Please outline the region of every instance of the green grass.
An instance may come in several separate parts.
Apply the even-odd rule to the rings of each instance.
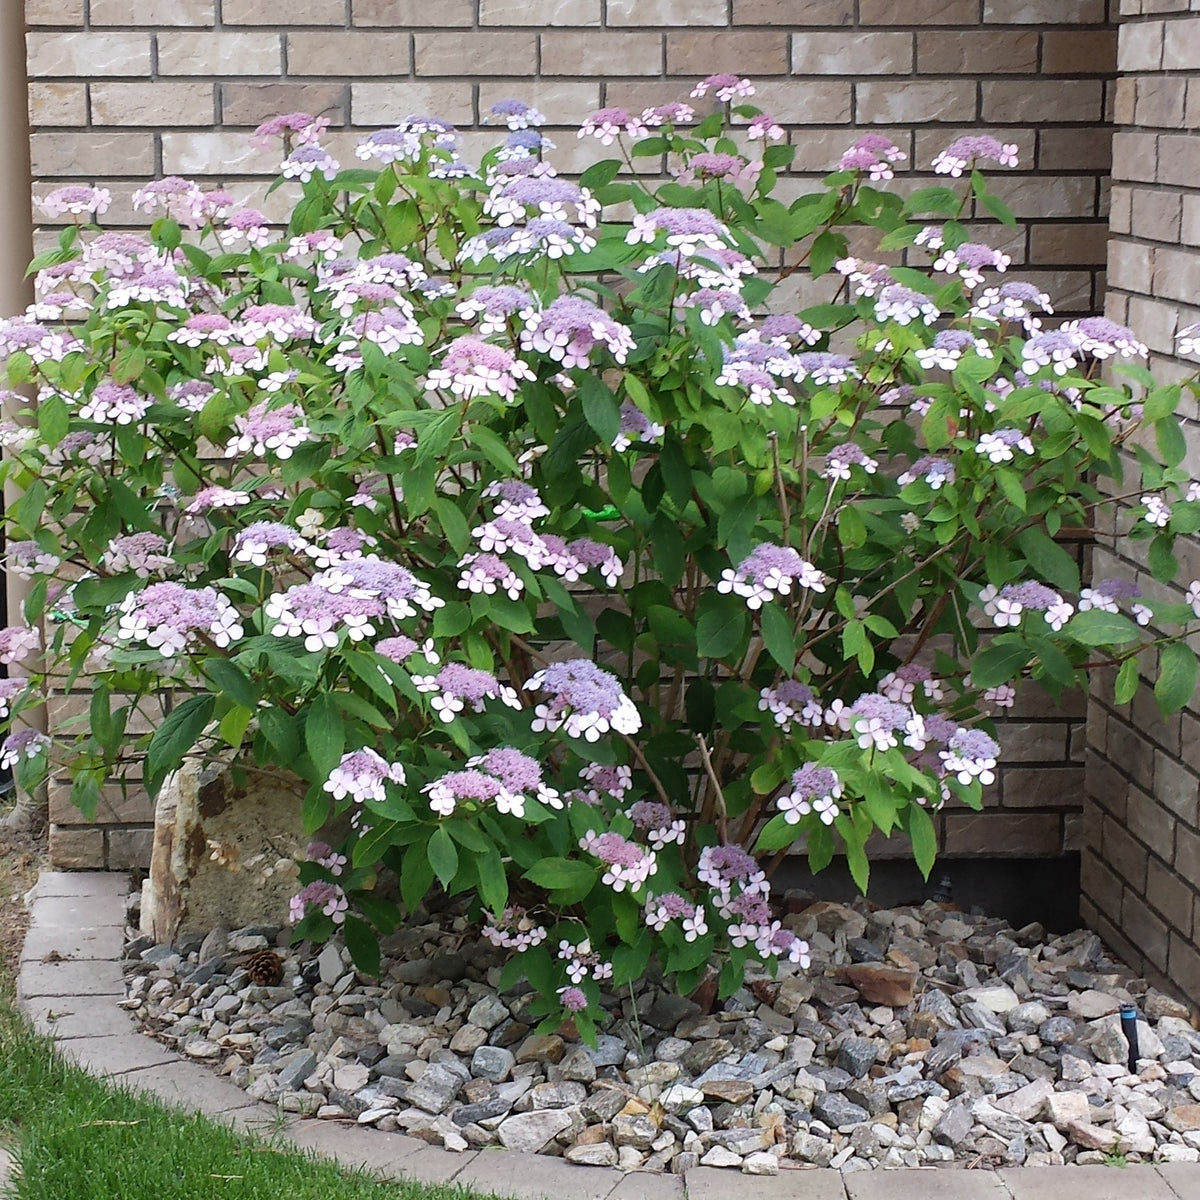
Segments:
[[[11,986],[0,977],[0,1143],[15,1153],[19,1167],[12,1200],[470,1200],[473,1194],[457,1187],[375,1182],[361,1173],[353,1174],[284,1146],[278,1139],[241,1136],[212,1121],[169,1110],[129,1092],[113,1088],[58,1058],[49,1040],[37,1035],[15,1009]]]

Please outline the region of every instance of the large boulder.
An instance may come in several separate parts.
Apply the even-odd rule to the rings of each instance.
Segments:
[[[187,762],[165,781],[156,799],[154,836],[150,872],[143,884],[140,929],[161,944],[173,943],[183,933],[206,933],[215,927],[237,928],[255,924],[283,924],[287,921],[289,900],[298,887],[290,862],[302,853],[308,841],[302,827],[301,810],[305,784],[287,771],[268,776],[254,771],[236,781],[232,770]]]

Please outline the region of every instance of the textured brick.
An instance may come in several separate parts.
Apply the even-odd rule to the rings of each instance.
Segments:
[[[158,34],[158,71],[160,75],[277,75],[282,72],[281,37],[278,32],[239,32],[208,33],[182,32],[167,32]]]
[[[103,869],[106,865],[104,859],[104,834],[100,828],[76,829],[65,829],[61,826],[51,825],[49,833],[49,854],[52,865],[58,868],[69,870],[88,869]]]
[[[515,32],[481,32],[477,33],[416,33],[414,59],[416,74],[420,76],[457,76],[463,73],[464,64],[469,64],[471,77],[489,76],[532,75],[537,67],[537,37],[535,33]]]
[[[1157,176],[1159,147],[1157,138],[1153,134],[1122,132],[1113,135],[1113,156],[1112,173],[1114,180],[1155,181]],[[1172,162],[1171,147],[1164,144],[1168,168]],[[1189,139],[1164,137],[1163,142],[1185,142]],[[1190,157],[1200,158],[1200,147]]]
[[[788,50],[787,35],[781,32],[765,31],[699,32],[695,33],[670,31],[666,35],[666,68],[669,75],[703,75],[725,71],[734,65],[740,74],[755,77],[783,74],[788,70]]]
[[[153,829],[115,829],[107,832],[107,866],[111,870],[147,869],[150,864],[153,842]]]
[[[214,23],[215,5],[213,0],[89,0],[89,17],[92,28],[103,26],[194,27],[212,27]],[[229,20],[227,10],[223,15],[223,20]]]
[[[334,127],[344,124],[346,87],[341,81],[333,83],[225,83],[220,85],[222,125],[256,125],[281,113],[302,111],[326,117]]]
[[[1186,996],[1193,997],[1200,995],[1200,952],[1186,939],[1172,932],[1170,940],[1169,961],[1171,978]]]
[[[1010,768],[1003,771],[1003,806],[1007,808],[1059,808],[1079,802],[1083,794],[1084,772],[1082,767],[1071,766],[1062,769],[1038,768]]]
[[[1122,76],[1115,81],[1115,88],[1113,93],[1111,119],[1115,125],[1133,125],[1136,103],[1137,81],[1135,77],[1129,76]]]
[[[1071,170],[1108,170],[1112,163],[1113,136],[1110,130],[1102,128],[1092,130],[1084,129],[1042,130],[1039,139],[1040,151],[1037,166],[1044,171]],[[1009,137],[1009,131],[1005,129],[1005,137]]]
[[[1108,264],[1109,275],[1112,286],[1135,291],[1149,291],[1153,274],[1153,249],[1136,243],[1116,241],[1110,244]]]
[[[975,25],[979,19],[978,0],[859,0],[859,19],[861,24],[869,26],[880,25],[940,25],[944,26]]]
[[[1186,251],[1165,247],[1156,249],[1152,291],[1155,296],[1184,301],[1193,301],[1200,292],[1200,258]]]
[[[854,0],[807,0],[801,5],[792,0],[733,0],[733,24],[738,25],[781,25],[790,27],[817,26],[848,26],[854,23]],[[876,0],[860,0],[860,4],[873,4]]]
[[[960,31],[930,30],[917,33],[917,69],[920,74],[964,73],[975,74],[1035,72],[1038,68],[1038,36],[1037,32],[987,30],[983,31]]]
[[[73,126],[86,124],[87,118],[86,86],[82,83],[43,83],[33,82],[28,85],[28,109],[30,124],[34,126]]]
[[[543,75],[576,76],[661,75],[663,61],[662,36],[656,33],[639,32],[625,33],[574,33],[550,31],[541,35],[541,71]]]
[[[800,124],[847,124],[852,118],[852,84],[847,81],[825,81],[790,81],[783,83],[765,81],[758,85],[755,99],[761,108],[770,112],[781,122]],[[847,129],[839,134],[846,140],[843,150],[855,137]]]
[[[327,31],[323,32],[288,32],[286,47],[288,76],[346,76],[348,61],[355,64],[354,78],[359,77],[408,74],[411,64],[409,35],[405,33],[389,33],[358,31]],[[464,35],[440,35],[450,37],[460,37]]]
[[[24,20],[29,27],[37,27],[41,26],[56,27],[70,26],[81,27],[85,24],[85,0],[24,0]]]
[[[117,784],[103,786],[94,818],[94,822],[101,825],[151,823],[154,816],[154,805],[141,786],[134,785],[124,788]],[[70,801],[70,785],[53,781],[48,788],[50,821],[63,826],[82,823],[84,819],[81,813]]]
[[[162,168],[165,173],[187,176],[220,173],[275,174],[278,166],[278,156],[251,145],[244,132],[226,131],[170,131],[161,134]]]
[[[1030,231],[1030,260],[1039,264],[1090,264],[1103,265],[1106,259],[1108,236],[1108,224],[1097,222],[1090,224],[1050,224],[1033,226]]]
[[[1115,920],[1119,919],[1123,889],[1122,882],[1103,861],[1098,855],[1094,847],[1085,846],[1081,859],[1081,889],[1100,910]]]
[[[727,6],[724,0],[608,0],[605,17],[606,27],[677,26],[695,27],[710,26],[725,26],[727,22]],[[521,0],[502,0],[503,3],[515,6]],[[565,24],[570,22],[560,21],[552,23]],[[482,4],[493,0],[481,0]]]
[[[1126,827],[1130,833],[1167,863],[1174,859],[1174,830],[1175,822],[1167,810],[1150,796],[1136,787],[1131,787],[1127,800]]]
[[[475,0],[436,0],[435,4],[427,0],[351,0],[352,23],[356,26],[404,28],[415,27],[471,27],[474,23]]]
[[[1111,76],[1116,69],[1117,53],[1117,32],[1113,30],[1076,30],[1056,32],[1049,31],[1042,34],[1042,74],[1075,75],[1097,73]]]
[[[1158,70],[1163,65],[1164,43],[1162,21],[1129,23],[1122,28],[1119,39],[1118,52],[1118,70],[1122,72],[1137,72]]]
[[[840,32],[799,32],[792,36],[792,72],[798,75],[835,75],[910,74],[914,64],[913,34],[882,32],[850,35]]]
[[[1168,23],[1154,22],[1130,25],[1128,29],[1158,26],[1163,27],[1162,66],[1164,70],[1200,70],[1200,48],[1196,44],[1197,22],[1194,18],[1186,23],[1172,22]],[[1144,66],[1126,68],[1133,70],[1150,69],[1154,64],[1148,63]],[[1123,48],[1127,31],[1123,30],[1121,39]],[[1153,34],[1147,34],[1146,37],[1152,40]]]
[[[288,0],[286,11],[286,28],[309,25],[338,26],[346,24],[348,19],[347,0]],[[282,25],[280,8],[276,0],[222,0],[222,25],[256,25],[277,27]]]
[[[1061,818],[1057,814],[1015,813],[969,813],[945,815],[945,850],[946,854],[1020,856],[1060,855],[1062,846]]]
[[[1158,78],[1148,77],[1136,79],[1134,121],[1137,125],[1162,128],[1177,129],[1184,126],[1189,81],[1179,78]]]
[[[1153,857],[1148,863],[1147,900],[1168,923],[1188,937],[1192,935],[1193,912],[1195,895],[1194,887],[1183,881],[1173,872]]]
[[[984,23],[1042,25],[1048,23],[1047,18],[1052,13],[1055,24],[1063,25],[1088,24],[1103,24],[1106,19],[1106,0],[1057,0],[1052,10],[1048,10],[1043,0],[984,0]]]
[[[1002,124],[1043,121],[1049,113],[1058,121],[1097,122],[1103,118],[1103,86],[1100,80],[990,81],[984,80],[981,86],[983,120]]]
[[[473,119],[471,87],[467,81],[448,81],[440,83],[401,81],[384,83],[351,83],[351,117],[356,125],[377,125],[394,124],[409,112],[427,112],[454,123],[469,124]]]
[[[976,111],[976,89],[974,83],[966,80],[864,82],[855,85],[855,113],[859,122],[868,124],[891,123],[960,122],[971,119]]]
[[[149,76],[151,71],[151,46],[149,33],[96,33],[92,32],[56,33],[34,33],[27,34],[27,71],[30,78],[48,77]]]
[[[214,122],[214,86],[211,82],[179,83],[165,81],[152,83],[93,83],[90,88],[90,109],[93,126],[211,126]]]
[[[519,97],[546,115],[550,126],[559,125],[576,126],[600,106],[600,80],[569,81],[564,79],[520,81]],[[663,102],[664,86],[661,82],[650,84],[630,84],[619,81],[609,85],[609,102],[640,110],[645,107]],[[513,83],[482,81],[479,86],[479,111],[482,118],[492,105],[513,95]],[[557,136],[553,139],[558,145],[554,158],[557,164],[563,155],[577,148],[589,147],[587,140],[580,142],[572,137]],[[636,88],[644,92],[644,100],[623,98],[625,88]],[[576,147],[570,145],[571,140],[576,142]],[[590,143],[594,154],[595,143]]]
[[[1104,858],[1137,893],[1144,892],[1147,867],[1147,852],[1144,846],[1137,842],[1118,824],[1106,815],[1102,827],[1102,850]]]
[[[155,170],[153,136],[148,133],[115,132],[100,134],[94,133],[54,132],[33,134],[30,139],[32,171],[35,177],[74,176],[101,177],[118,165],[123,174],[150,176]]]
[[[1156,915],[1142,899],[1127,889],[1122,901],[1122,929],[1148,960],[1161,970],[1166,969],[1168,959],[1169,935],[1166,922]]]

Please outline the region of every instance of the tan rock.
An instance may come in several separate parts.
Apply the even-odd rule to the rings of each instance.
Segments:
[[[706,1097],[717,1099],[734,1104],[740,1104],[748,1102],[754,1096],[754,1090],[748,1081],[740,1080],[710,1080],[700,1085],[701,1089]]]
[[[868,1003],[883,1005],[894,1008],[903,1007],[912,1003],[917,976],[916,970],[892,967],[877,963],[853,964],[845,969],[844,977]]]
[[[1200,1104],[1188,1104],[1179,1106],[1170,1110],[1163,1119],[1163,1123],[1173,1131],[1181,1133],[1191,1131],[1200,1130]]]
[[[1115,1131],[1098,1127],[1087,1122],[1069,1121],[1065,1131],[1072,1142],[1086,1149],[1109,1151],[1115,1148],[1120,1141],[1120,1137]]]

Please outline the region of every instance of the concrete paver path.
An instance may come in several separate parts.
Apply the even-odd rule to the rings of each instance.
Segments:
[[[745,1176],[740,1172],[698,1167],[681,1176],[620,1172],[614,1169],[574,1166],[556,1158],[491,1150],[455,1154],[403,1135],[312,1120],[297,1120],[282,1131],[292,1144],[384,1178],[454,1183],[521,1200],[1200,1200],[1200,1164],[1141,1165],[1122,1169],[1101,1166],[972,1171],[951,1167],[842,1174],[832,1169],[784,1169],[775,1177]],[[119,961],[124,919],[123,877],[115,874],[44,872],[37,886],[18,978],[18,1000],[37,1029],[55,1038],[62,1053],[94,1074],[151,1095],[169,1105],[200,1112],[240,1129],[276,1129],[277,1110],[254,1101],[228,1081],[176,1056],[137,1032],[127,1014],[117,1006],[125,992]],[[11,1168],[10,1156],[0,1147],[0,1198],[5,1195]]]

